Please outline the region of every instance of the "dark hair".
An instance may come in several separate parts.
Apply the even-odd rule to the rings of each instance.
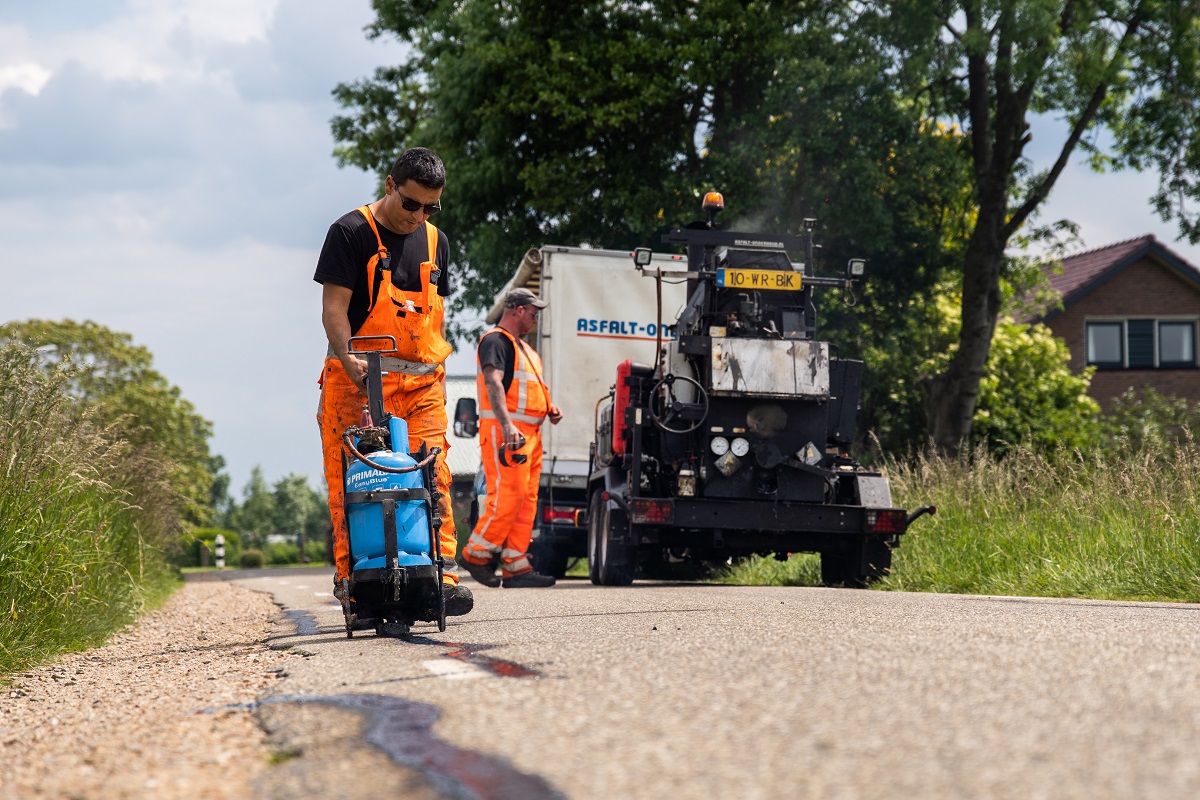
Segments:
[[[445,170],[441,159],[429,148],[415,147],[406,150],[396,159],[390,172],[395,185],[400,186],[410,179],[429,189],[442,189],[445,184]]]

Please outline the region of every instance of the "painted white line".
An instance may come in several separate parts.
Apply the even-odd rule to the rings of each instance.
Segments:
[[[487,677],[488,673],[482,669],[466,662],[443,659],[421,661],[421,665],[439,677],[455,680],[475,679]]]
[[[313,596],[320,597],[333,597],[332,593],[328,592],[316,592]]]
[[[307,589],[310,587],[307,585],[302,585],[298,584],[295,588],[300,589]]]

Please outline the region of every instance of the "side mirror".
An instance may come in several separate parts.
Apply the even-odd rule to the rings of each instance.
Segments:
[[[453,432],[456,437],[469,438],[476,436],[478,432],[478,420],[476,399],[463,397],[457,401],[453,419]]]
[[[862,279],[865,275],[865,265],[866,263],[864,259],[850,259],[847,266],[847,278],[853,280]]]
[[[634,259],[635,267],[639,270],[644,270],[651,263],[653,252],[648,248],[636,248],[634,252]]]

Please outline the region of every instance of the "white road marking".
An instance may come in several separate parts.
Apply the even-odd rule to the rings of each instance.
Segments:
[[[334,596],[329,592],[316,592],[313,596],[320,597],[329,597]]]
[[[455,680],[475,679],[487,677],[488,672],[467,662],[440,659],[421,661],[422,666],[439,677]]]

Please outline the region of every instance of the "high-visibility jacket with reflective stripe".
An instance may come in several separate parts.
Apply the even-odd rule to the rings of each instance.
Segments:
[[[481,338],[499,333],[507,337],[512,343],[514,350],[514,363],[513,378],[506,394],[506,408],[511,419],[537,425],[543,422],[548,412],[550,404],[549,391],[542,378],[542,363],[538,354],[507,330],[497,326],[484,334]],[[496,419],[485,384],[482,366],[479,361],[477,349],[477,393],[480,407],[479,416],[483,419]]]

